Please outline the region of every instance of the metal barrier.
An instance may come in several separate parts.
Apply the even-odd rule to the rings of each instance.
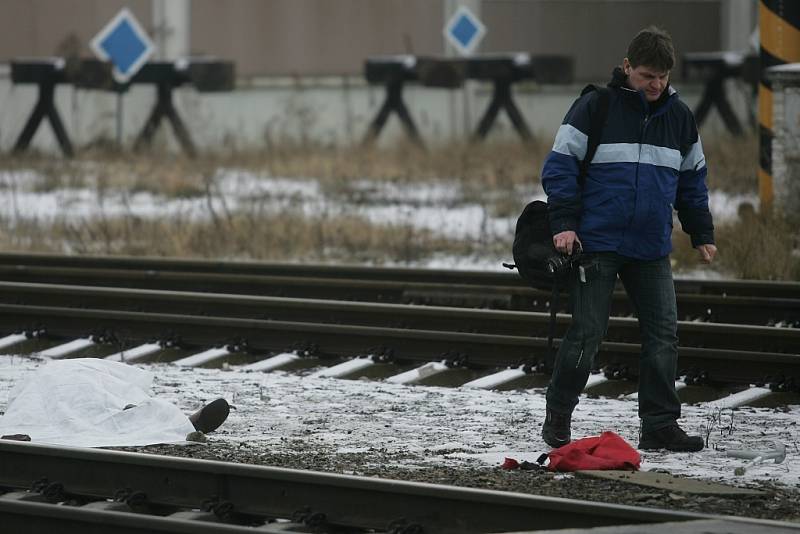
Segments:
[[[473,135],[473,140],[477,141],[485,139],[501,110],[505,110],[519,136],[524,140],[532,139],[531,131],[513,99],[512,87],[514,83],[527,80],[534,80],[540,83],[568,83],[572,82],[574,65],[572,58],[564,56],[532,56],[526,53],[488,55],[466,58],[444,58],[407,55],[389,56],[368,58],[365,63],[365,78],[369,84],[385,86],[386,94],[383,104],[370,124],[364,139],[364,144],[373,142],[379,135],[391,113],[396,111],[409,138],[418,145],[423,146],[421,137],[402,96],[403,87],[407,83],[418,83],[424,86],[452,89],[462,87],[466,80],[480,80],[493,82],[493,96],[483,114]]]
[[[36,84],[39,88],[39,98],[14,146],[15,153],[25,151],[44,118],[49,120],[64,155],[71,157],[75,152],[54,102],[55,89],[58,84],[70,84],[77,88],[112,91],[124,94],[132,84],[151,84],[156,86],[157,92],[156,102],[134,145],[138,149],[152,144],[152,138],[162,119],[166,118],[171,124],[181,147],[189,156],[197,154],[191,136],[173,104],[172,90],[188,83],[201,92],[232,91],[235,79],[233,62],[202,58],[193,58],[171,62],[150,62],[144,65],[131,80],[121,85],[112,79],[110,64],[94,59],[66,60],[62,58],[27,58],[11,60],[11,76],[13,84]]]
[[[759,73],[758,66],[758,55],[740,52],[699,52],[685,54],[683,60],[683,75],[685,79],[705,82],[702,98],[694,112],[695,118],[698,126],[702,124],[712,107],[716,106],[729,132],[737,136],[742,135],[743,129],[727,97],[725,86],[725,81],[729,79],[741,79],[751,86],[754,99],[756,94]],[[751,111],[748,118],[751,127],[755,128],[755,118]]]

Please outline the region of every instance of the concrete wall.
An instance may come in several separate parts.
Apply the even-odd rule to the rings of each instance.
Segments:
[[[614,65],[620,64],[630,41],[637,31],[651,24],[657,24],[671,33],[679,58],[684,52],[720,50],[720,1],[681,1],[615,0],[599,2],[590,0],[483,0],[483,19],[488,28],[495,29],[487,32],[483,51],[511,51],[520,50],[549,54],[565,54],[574,57],[577,78],[583,80],[607,80]],[[674,71],[675,79],[680,78],[680,63]]]
[[[163,49],[182,50],[187,40],[190,53],[214,55],[235,61],[241,77],[278,76],[355,75],[362,72],[364,58],[373,55],[406,53],[439,55],[445,52],[442,28],[446,18],[459,2],[472,5],[488,28],[479,52],[520,51],[574,55],[578,80],[604,80],[612,66],[619,62],[632,35],[647,24],[659,24],[672,32],[679,53],[716,50],[742,42],[741,31],[752,32],[755,0],[347,0],[0,0],[0,62],[19,56],[59,55],[76,51],[88,56],[87,43],[122,6],[128,6]]]
[[[440,54],[442,49],[443,9],[439,0],[240,0],[234,3],[215,0],[194,0],[192,4],[192,33],[191,50],[195,53],[208,53],[236,60],[238,73],[243,76],[357,74],[362,72],[364,57],[404,53],[417,54]]]
[[[88,44],[104,25],[123,7],[127,7],[132,11],[139,21],[145,23],[145,28],[150,30],[149,23],[152,17],[152,0],[0,0],[0,63],[16,57],[47,56],[69,56],[73,55],[92,56]]]

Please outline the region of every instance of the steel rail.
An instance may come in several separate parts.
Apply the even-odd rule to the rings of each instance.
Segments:
[[[283,276],[248,274],[223,274],[203,272],[13,265],[0,265],[0,280],[17,282],[99,286],[257,295],[398,303],[410,303],[456,307],[473,307],[530,311],[547,311],[551,297],[550,292],[516,285],[490,285],[414,282],[373,279],[349,279],[341,277],[319,278],[308,276]],[[700,318],[708,321],[741,324],[800,323],[800,298],[752,296],[735,296],[699,293],[678,293],[678,311],[681,318]],[[612,315],[632,315],[633,309],[628,298],[621,290],[613,295]],[[563,297],[559,312],[566,311],[567,299]]]
[[[548,313],[506,311],[356,302],[316,299],[306,299],[117,288],[0,282],[0,303],[179,314],[373,326],[541,337],[548,336],[550,317]],[[771,352],[800,353],[800,329],[793,329],[679,321],[678,332],[681,345],[688,346]],[[609,319],[608,341],[639,343],[639,327],[636,319],[613,317]],[[563,336],[571,317],[560,313],[557,317],[557,336]]]
[[[490,285],[528,287],[514,272],[494,272],[446,269],[423,269],[350,265],[304,264],[269,262],[241,262],[176,258],[133,257],[119,256],[70,256],[42,254],[0,253],[0,266],[39,266],[188,272],[227,274],[247,274],[265,276],[356,279],[363,280],[391,280],[403,282],[422,282],[440,284]],[[800,282],[783,281],[717,279],[687,279],[678,277],[675,282],[678,293],[725,294],[729,296],[773,296],[781,298],[800,299]]]
[[[5,532],[39,534],[57,533],[62,534],[244,534],[269,534],[268,530],[257,531],[249,527],[211,523],[195,520],[181,519],[140,514],[142,513],[92,509],[88,507],[64,506],[34,502],[7,500],[0,494],[0,521]]]
[[[170,340],[188,347],[213,347],[227,344],[245,345],[254,353],[286,350],[296,346],[315,347],[321,355],[344,357],[386,354],[398,361],[423,362],[443,360],[463,360],[475,367],[505,367],[544,360],[548,340],[536,337],[316,323],[134,312],[110,310],[0,304],[0,329],[6,332],[46,330],[47,334],[58,339],[74,339],[94,332],[115,338],[123,350],[144,341]],[[681,368],[695,368],[706,372],[711,381],[749,383],[767,376],[800,377],[800,355],[796,354],[688,347],[678,347]],[[637,343],[604,342],[595,360],[598,367],[609,366],[627,369],[626,376],[636,376],[640,349]]]
[[[147,504],[193,508],[210,499],[231,504],[228,509],[237,513],[263,517],[286,518],[305,508],[324,514],[327,526],[339,527],[385,529],[390,522],[401,518],[432,533],[473,533],[555,528],[587,528],[600,526],[708,519],[719,516],[503,492],[279,468],[114,451],[58,447],[26,443],[0,442],[0,457],[3,461],[0,484],[25,489],[42,476],[51,482],[59,482],[68,494],[105,499],[124,487],[144,495]],[[777,522],[724,517],[754,525],[773,525]],[[0,518],[9,513],[7,508],[0,507]]]

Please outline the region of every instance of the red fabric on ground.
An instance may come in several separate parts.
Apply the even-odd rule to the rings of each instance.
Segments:
[[[507,457],[506,457],[500,467],[503,469],[510,470],[518,469],[520,466],[519,462],[515,459]]]
[[[612,470],[616,469],[639,470],[641,459],[639,453],[621,437],[613,432],[607,431],[598,436],[585,438],[573,441],[566,445],[551,451],[548,455],[550,461],[548,467],[549,471],[559,471],[566,472],[580,470]]]

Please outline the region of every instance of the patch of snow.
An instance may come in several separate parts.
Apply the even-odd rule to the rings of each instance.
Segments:
[[[380,449],[387,456],[395,456],[394,465],[411,469],[431,465],[498,467],[505,457],[532,462],[549,449],[541,439],[540,428],[544,415],[545,398],[541,390],[491,391],[468,388],[413,386],[371,381],[305,377],[287,372],[254,373],[235,368],[226,371],[200,368],[183,369],[166,364],[141,366],[155,374],[153,393],[190,413],[203,403],[221,396],[233,395],[235,408],[224,425],[210,439],[263,447],[275,453],[292,454],[291,443],[297,439],[318,447],[322,454],[343,454]],[[733,410],[704,404],[683,406],[682,426],[690,433],[707,436],[710,447],[696,453],[642,452],[642,470],[662,469],[678,475],[738,485],[760,480],[791,488],[800,488],[800,405],[777,409],[742,407]],[[638,441],[637,402],[631,398],[582,398],[573,416],[573,438],[596,435],[611,429],[635,447]],[[771,449],[775,440],[787,445],[787,459],[781,464],[766,462],[749,468],[743,477],[733,473],[744,461],[726,456],[726,449]],[[0,408],[4,408],[9,388],[40,364],[40,360],[16,356],[0,356]]]
[[[703,266],[701,265],[696,268],[691,270],[685,270],[675,275],[675,279],[710,280],[719,280],[733,278],[720,272],[709,266]]]
[[[406,183],[384,182],[361,179],[348,182],[342,191],[329,188],[315,178],[290,178],[272,177],[244,170],[218,169],[208,184],[210,196],[203,194],[187,198],[164,197],[141,191],[134,193],[118,189],[68,188],[37,192],[34,185],[42,179],[31,171],[0,171],[0,202],[9,207],[6,215],[11,223],[23,220],[55,221],[62,220],[69,222],[124,215],[149,218],[163,217],[179,220],[203,220],[211,217],[213,213],[223,213],[244,209],[266,214],[293,212],[313,216],[358,215],[376,224],[402,224],[429,231],[448,238],[490,241],[499,238],[506,239],[513,235],[518,213],[498,217],[491,214],[492,191],[485,192],[483,203],[467,200],[459,182],[452,180]],[[732,195],[718,191],[710,191],[710,205],[716,223],[735,220],[739,205],[744,202],[758,206],[757,195]],[[543,193],[538,188],[534,194],[527,190],[519,192],[520,210],[525,201],[533,198],[544,199]],[[714,276],[710,270],[701,270],[697,276]]]
[[[731,194],[717,190],[709,190],[709,208],[713,215],[715,224],[733,222],[738,218],[738,213],[739,207],[743,204],[749,204],[757,211],[760,204],[759,196],[755,193],[743,194]]]

